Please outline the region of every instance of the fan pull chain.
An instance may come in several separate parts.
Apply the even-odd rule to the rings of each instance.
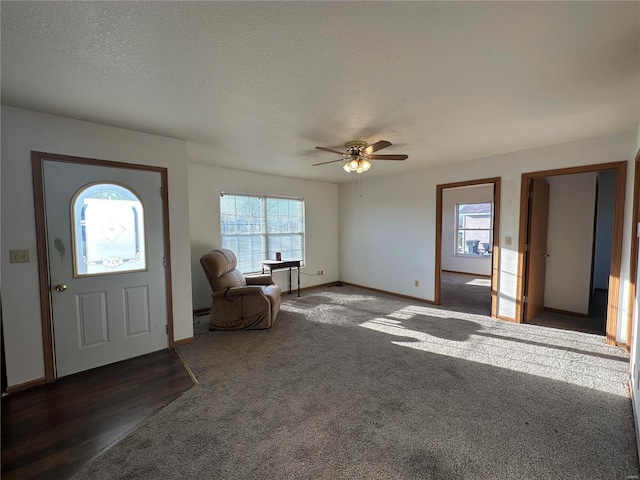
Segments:
[[[360,185],[360,197],[362,197],[363,196],[362,191],[362,184],[363,182],[362,177],[362,173],[357,173],[356,171],[356,186]]]

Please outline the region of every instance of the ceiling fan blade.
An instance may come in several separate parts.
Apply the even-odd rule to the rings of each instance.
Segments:
[[[408,155],[403,155],[400,154],[396,155],[371,155],[369,158],[373,160],[406,160],[408,157]]]
[[[377,142],[366,147],[363,151],[363,153],[369,155],[378,150],[388,147],[392,145],[389,141],[381,140]]]
[[[321,165],[338,162],[343,162],[346,160],[342,159],[340,159],[336,160],[330,161],[318,163],[317,164],[313,164],[312,166],[316,166]]]
[[[342,152],[328,148],[322,147],[314,147],[317,149],[334,153],[341,155],[345,155],[345,152]]]

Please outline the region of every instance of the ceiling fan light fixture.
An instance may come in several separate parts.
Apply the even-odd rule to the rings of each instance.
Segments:
[[[371,167],[370,160],[388,160],[399,161],[406,160],[409,156],[398,154],[387,155],[373,154],[377,151],[392,145],[389,141],[381,140],[370,145],[363,141],[353,141],[345,144],[346,153],[330,148],[316,146],[317,149],[341,155],[342,158],[326,162],[317,163],[312,166],[315,166],[344,161],[343,170],[348,173],[355,172],[361,174],[368,171]]]

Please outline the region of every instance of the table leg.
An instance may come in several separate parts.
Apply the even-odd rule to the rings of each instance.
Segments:
[[[289,294],[293,293],[292,292],[292,289],[291,274],[292,267],[290,267],[289,270]]]

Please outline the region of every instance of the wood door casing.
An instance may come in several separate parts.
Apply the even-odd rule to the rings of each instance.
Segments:
[[[524,306],[523,299],[526,289],[526,276],[525,247],[527,239],[528,211],[528,189],[529,181],[536,178],[610,170],[616,170],[616,187],[611,255],[611,264],[609,280],[609,291],[607,303],[607,312],[606,343],[626,348],[627,344],[617,339],[619,304],[622,280],[621,276],[625,192],[627,168],[628,161],[615,162],[586,165],[525,173],[521,177],[521,193],[518,250],[515,305],[515,323],[522,323],[524,319]]]
[[[528,322],[544,310],[544,299],[546,264],[548,222],[549,200],[549,183],[543,178],[531,179],[529,193],[529,212],[527,262],[527,285],[525,309],[525,322]]]
[[[43,348],[45,373],[44,382],[50,383],[56,380],[54,352],[52,308],[50,291],[51,281],[49,266],[48,248],[44,200],[44,184],[43,171],[45,159],[81,165],[99,165],[111,167],[160,172],[162,185],[162,197],[164,252],[166,265],[164,271],[166,294],[168,342],[168,346],[171,350],[177,343],[174,339],[172,283],[169,210],[168,168],[105,160],[70,156],[36,151],[31,151],[34,198],[34,207],[36,222],[37,253],[39,278],[40,306],[42,321]],[[41,379],[21,385],[21,389],[40,384]]]
[[[499,318],[498,311],[499,270],[500,254],[500,216],[501,194],[501,177],[488,178],[457,182],[446,184],[441,184],[436,186],[436,208],[435,237],[435,254],[434,299],[432,303],[439,305],[441,304],[441,293],[442,287],[441,283],[442,263],[442,228],[443,214],[442,210],[443,198],[443,191],[446,189],[467,186],[489,184],[493,184],[494,189],[493,198],[493,236],[491,250],[492,250],[491,285],[491,317],[495,318]]]

